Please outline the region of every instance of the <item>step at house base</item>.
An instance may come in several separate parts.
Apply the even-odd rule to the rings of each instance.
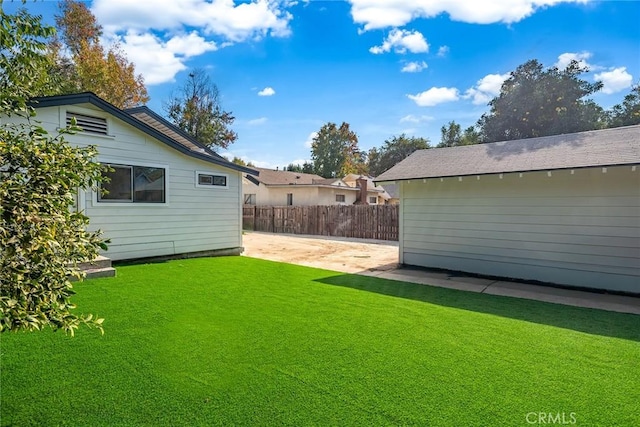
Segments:
[[[105,267],[107,268],[90,269],[84,270],[85,274],[86,274],[85,279],[101,278],[106,277],[116,277],[116,272],[115,268],[111,267]]]
[[[87,262],[79,263],[78,266],[86,275],[85,279],[107,277],[116,277],[116,270],[112,266],[111,259],[103,256],[98,256],[92,262]]]

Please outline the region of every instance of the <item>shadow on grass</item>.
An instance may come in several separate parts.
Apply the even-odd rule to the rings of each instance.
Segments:
[[[541,324],[597,335],[636,341],[640,341],[640,316],[631,314],[619,313],[587,308],[576,307],[523,299],[470,292],[365,276],[349,274],[344,274],[317,279],[320,283],[344,287],[443,306],[483,313]]]

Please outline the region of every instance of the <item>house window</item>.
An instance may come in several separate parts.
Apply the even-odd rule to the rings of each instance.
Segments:
[[[369,197],[369,204],[377,204],[377,198],[376,196],[373,196]]]
[[[344,194],[336,194],[336,202],[344,203],[346,199]]]
[[[292,206],[293,204],[293,194],[291,193],[287,193],[287,206]]]
[[[111,170],[103,172],[103,177],[107,178],[106,182],[102,182],[98,195],[98,202],[118,202],[141,203],[165,203],[165,169],[156,167],[150,167],[112,164],[108,164]]]
[[[256,205],[256,194],[244,194],[244,204],[249,205]]]
[[[72,121],[72,117],[76,119],[76,125],[82,128],[83,132],[98,134],[103,135],[108,135],[107,121],[106,118],[92,116],[66,111],[66,125],[70,126]]]
[[[228,188],[228,176],[223,174],[213,174],[200,172],[196,172],[196,187],[207,187]]]

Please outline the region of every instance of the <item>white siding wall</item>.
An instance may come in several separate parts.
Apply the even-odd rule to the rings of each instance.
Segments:
[[[106,255],[115,260],[178,254],[201,251],[238,248],[242,246],[241,235],[241,176],[238,172],[184,155],[123,122],[94,109],[83,109],[73,105],[69,111],[107,117],[110,137],[79,133],[66,138],[71,142],[78,145],[97,144],[99,151],[98,161],[104,162],[164,167],[166,171],[166,204],[120,203],[98,203],[95,192],[89,191],[81,203],[90,219],[90,228],[104,230],[104,236],[111,239]],[[64,124],[66,106],[38,109],[38,118],[50,132]],[[228,175],[228,188],[200,188],[195,185],[195,170],[202,172]]]
[[[627,167],[598,168],[569,171],[553,171],[550,176],[545,172],[497,175],[457,178],[406,181],[401,184],[401,262],[405,264],[454,270],[488,275],[540,281],[575,286],[640,293],[640,171]]]
[[[251,183],[245,184],[244,193],[256,193],[256,204],[267,206],[287,206],[287,194],[293,194],[293,206],[300,206],[331,205],[345,204],[349,205],[355,202],[357,192],[350,188],[338,189],[324,187],[306,186],[294,186],[296,185],[278,187],[261,185],[259,187]],[[345,203],[336,202],[336,194],[345,194]]]

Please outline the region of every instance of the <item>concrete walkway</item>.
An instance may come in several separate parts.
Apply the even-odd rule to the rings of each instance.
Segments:
[[[393,270],[379,271],[364,271],[359,274],[388,279],[473,292],[527,299],[567,305],[640,315],[640,297],[604,294],[600,293],[560,288],[516,282],[495,280],[420,269],[404,268],[398,268]]]
[[[252,257],[308,266],[349,273],[481,293],[519,298],[640,315],[640,297],[613,295],[513,282],[474,277],[449,272],[433,271],[425,269],[400,268],[398,264],[398,242],[377,241],[358,239],[345,239],[333,237],[246,232],[243,236],[244,255]]]

